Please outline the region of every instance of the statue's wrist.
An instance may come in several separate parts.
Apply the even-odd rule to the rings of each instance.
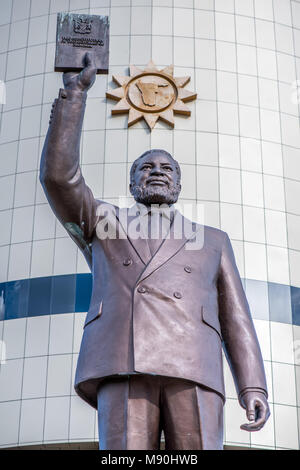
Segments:
[[[254,388],[252,388],[250,387],[243,390],[239,393],[239,397],[241,397],[245,395],[247,393],[261,393],[267,397],[268,396],[267,391],[261,388],[252,387]]]
[[[75,95],[81,96],[82,95],[87,95],[87,89],[82,89],[78,87],[74,88],[64,87],[65,90],[69,92],[74,94]]]
[[[87,91],[85,90],[74,89],[68,88],[61,88],[59,91],[59,98],[66,99],[69,101],[86,101],[87,95]]]
[[[251,393],[260,394],[264,396],[267,400],[268,396],[267,391],[263,389],[252,387],[254,388],[249,387],[241,391],[238,396],[238,399],[242,407],[245,407],[244,399],[247,394]]]

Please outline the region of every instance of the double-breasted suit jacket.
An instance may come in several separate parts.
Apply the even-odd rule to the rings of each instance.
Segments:
[[[67,231],[83,252],[92,271],[93,285],[90,307],[86,317],[75,379],[75,388],[78,394],[92,406],[97,407],[97,388],[103,378],[119,374],[144,373],[187,379],[205,386],[225,398],[222,362],[222,345],[229,362],[238,394],[249,388],[259,389],[267,394],[267,389],[261,353],[229,238],[225,232],[214,228],[193,223],[176,211],[170,233],[185,222],[185,233],[178,238],[171,236],[165,239],[156,254],[152,257],[146,240],[141,238],[134,239],[127,228],[134,217],[115,207],[95,199],[86,184],[79,168],[79,144],[85,105],[85,97],[68,90],[60,90],[58,99],[54,102],[52,116],[42,155],[40,178],[50,204]],[[100,239],[97,233],[98,224],[103,220],[104,209],[108,209],[106,213],[108,224],[115,228],[116,237]],[[203,235],[203,247],[189,250],[200,230]]]

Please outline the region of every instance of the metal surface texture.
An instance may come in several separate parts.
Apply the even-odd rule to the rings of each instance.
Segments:
[[[262,358],[256,334],[228,235],[221,230],[191,222],[176,210],[170,226],[169,237],[163,239],[155,254],[151,253],[147,239],[133,237],[127,228],[138,215],[131,215],[128,211],[95,199],[81,173],[79,162],[79,146],[85,107],[86,91],[65,89],[60,91],[58,99],[54,103],[52,115],[42,154],[40,179],[49,202],[54,212],[85,256],[93,274],[93,286],[91,302],[86,318],[76,373],[75,388],[78,394],[93,407],[97,408],[98,395],[104,383],[121,374],[130,375],[157,376],[191,382],[225,400],[222,360],[222,345],[226,354],[234,379],[241,406],[247,409],[249,419],[255,404],[267,414],[267,388]],[[153,178],[154,170],[170,182],[177,178],[175,170],[172,177],[163,169],[155,168],[165,157],[158,152],[149,160],[153,167],[145,172],[139,165],[133,176],[133,182]],[[116,230],[117,238],[103,240],[96,234],[100,220],[99,209],[107,208],[110,214],[108,221]],[[190,423],[191,417],[183,408],[174,420],[163,424],[167,439],[171,439],[170,429],[182,422]],[[216,412],[214,400],[210,398],[205,406],[206,412],[204,434],[210,420],[214,421]],[[203,245],[198,249],[186,250],[198,231],[203,231]],[[184,224],[189,229],[179,238],[175,236],[176,229]],[[150,397],[142,397],[146,408]],[[106,430],[114,414],[106,420]],[[220,420],[217,435],[223,426]],[[123,406],[121,393],[119,406]],[[150,177],[143,176],[149,171]]]

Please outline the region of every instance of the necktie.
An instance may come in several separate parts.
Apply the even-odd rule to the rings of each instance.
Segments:
[[[163,240],[162,225],[162,215],[157,211],[152,211],[148,213],[148,242],[151,254],[154,255],[160,246]]]

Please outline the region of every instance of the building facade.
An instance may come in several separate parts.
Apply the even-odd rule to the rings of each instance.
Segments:
[[[83,173],[95,196],[114,203],[131,203],[128,190],[130,165],[135,158],[149,148],[162,148],[170,152],[181,164],[183,189],[180,202],[202,204],[205,223],[227,231],[231,239],[260,342],[268,381],[271,416],[264,429],[251,435],[239,428],[246,420],[245,413],[239,406],[228,367],[225,362],[226,393],[224,445],[228,447],[299,449],[300,427],[300,142],[297,82],[300,78],[300,1],[288,0],[0,0],[0,78],[6,89],[6,104],[2,92],[0,150],[0,313],[0,447],[35,446],[97,446],[97,413],[76,396],[73,387],[74,374],[91,287],[91,276],[82,255],[52,214],[39,182],[39,160],[47,129],[52,102],[62,86],[62,74],[54,72],[56,16],[59,11],[110,15],[110,75],[99,75],[89,93],[81,143],[81,161]],[[111,110],[115,103],[105,98],[106,89],[113,87],[112,74],[127,75],[129,63],[143,68],[151,59],[161,68],[174,63],[176,76],[192,76],[187,88],[198,93],[197,101],[190,103],[191,117],[176,116],[174,131],[160,120],[151,133],[143,120],[127,130],[127,115],[111,116]]]

